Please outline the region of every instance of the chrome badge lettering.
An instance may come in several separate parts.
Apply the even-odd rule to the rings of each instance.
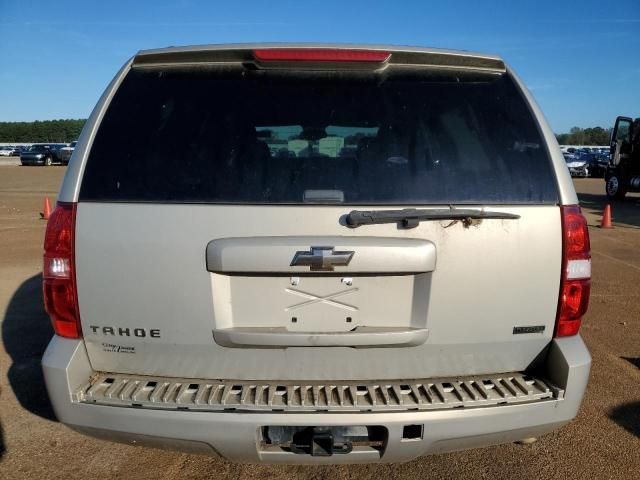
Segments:
[[[108,336],[130,337],[147,338],[145,337],[156,338],[161,338],[160,329],[152,329],[138,328],[122,327],[100,326],[90,325],[91,333]]]

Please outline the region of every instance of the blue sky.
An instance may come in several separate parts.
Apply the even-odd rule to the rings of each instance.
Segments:
[[[555,131],[561,133],[573,126],[610,126],[618,114],[640,116],[640,0],[566,2],[541,0],[528,2],[497,0],[471,1],[419,1],[369,2],[324,0],[244,2],[192,1],[59,1],[0,0],[0,121],[21,121],[87,117],[105,87],[122,64],[139,49],[188,44],[269,41],[309,41],[387,43],[471,50],[500,54],[514,67],[534,94]]]

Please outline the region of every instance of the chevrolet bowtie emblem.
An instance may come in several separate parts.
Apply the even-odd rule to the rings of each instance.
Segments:
[[[347,266],[354,255],[354,251],[334,251],[334,247],[318,247],[312,246],[310,251],[297,251],[290,265],[293,266],[309,266],[311,271],[333,271],[335,266]]]

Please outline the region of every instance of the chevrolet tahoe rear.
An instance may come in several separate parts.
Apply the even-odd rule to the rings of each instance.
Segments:
[[[290,463],[401,462],[422,455],[527,439],[552,431],[575,418],[586,387],[591,359],[578,331],[588,303],[591,271],[588,232],[561,152],[536,103],[511,69],[495,56],[409,47],[268,44],[184,47],[139,52],[119,72],[100,99],[78,141],[46,232],[43,277],[44,299],[56,333],[42,359],[46,383],[58,419],[78,431],[116,441],[202,452],[241,462]]]

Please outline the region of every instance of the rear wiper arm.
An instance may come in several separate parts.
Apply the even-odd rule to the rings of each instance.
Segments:
[[[438,220],[461,220],[465,226],[470,225],[473,219],[519,219],[520,215],[509,213],[483,210],[450,208],[448,209],[412,209],[390,210],[354,210],[346,215],[346,225],[351,228],[355,228],[362,225],[381,224],[399,222],[402,228],[416,228],[421,221]]]

